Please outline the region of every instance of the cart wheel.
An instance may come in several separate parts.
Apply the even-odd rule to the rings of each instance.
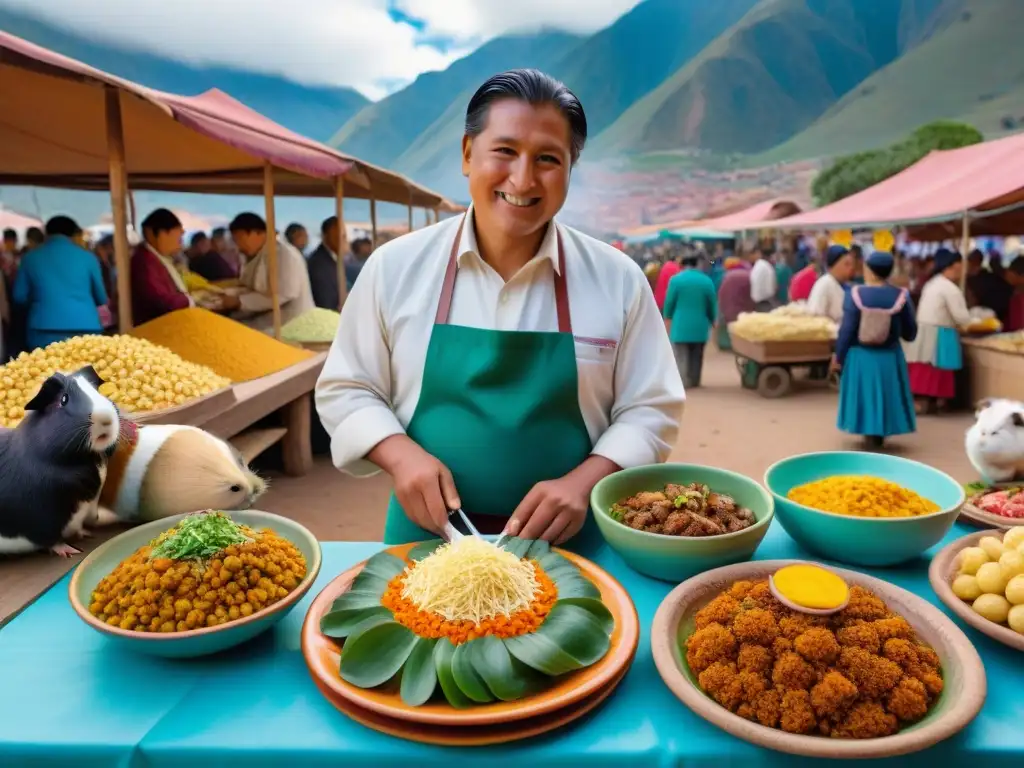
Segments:
[[[762,397],[773,399],[786,395],[792,387],[792,376],[788,369],[778,366],[771,366],[762,369],[757,379],[757,391]]]

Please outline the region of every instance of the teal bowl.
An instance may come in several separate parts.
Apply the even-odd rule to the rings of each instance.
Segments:
[[[248,510],[228,513],[233,520],[253,528],[269,528],[295,545],[306,559],[307,567],[305,578],[282,600],[250,616],[220,625],[176,633],[152,634],[114,628],[97,619],[88,610],[92,593],[101,580],[125,559],[186,516],[178,515],[147,523],[128,530],[100,546],[86,557],[73,572],[69,585],[69,599],[78,616],[96,630],[106,635],[119,647],[129,651],[167,658],[189,658],[207,655],[233,647],[253,638],[275,625],[299,602],[315,581],[321,566],[321,549],[318,540],[308,529],[290,519],[262,511]]]
[[[799,455],[777,462],[766,471],[764,483],[774,498],[778,520],[788,534],[805,549],[837,562],[863,566],[892,566],[912,560],[939,542],[952,527],[965,500],[965,492],[962,486],[943,472],[918,462],[890,455],[864,452],[822,452]],[[937,504],[941,510],[928,515],[900,518],[869,518],[841,515],[819,511],[787,499],[787,495],[794,487],[835,475],[867,475],[894,482]]]
[[[698,465],[668,463],[642,466],[619,471],[601,480],[591,491],[591,505],[597,524],[609,546],[617,552],[629,566],[638,572],[657,579],[677,583],[710,569],[750,559],[766,534],[774,515],[774,504],[770,495],[754,480],[731,471]],[[742,506],[751,509],[757,519],[753,525],[741,531],[708,537],[683,537],[639,531],[614,520],[609,513],[613,503],[639,492],[659,490],[669,483],[689,484],[695,482],[704,483],[714,491],[731,496]]]

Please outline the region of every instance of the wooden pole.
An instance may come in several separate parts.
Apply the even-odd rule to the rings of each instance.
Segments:
[[[376,208],[376,201],[371,190],[370,205],[371,236],[372,248],[377,248],[378,236],[377,213]]]
[[[413,214],[413,207],[411,201],[408,206],[408,231],[412,232],[414,227]]]
[[[127,172],[119,89],[107,86],[105,93],[106,121],[112,220],[113,218],[114,259],[117,271],[119,332],[125,333],[133,328],[132,313],[130,263],[129,246],[127,236]]]
[[[347,298],[347,282],[345,270],[344,256],[347,250],[348,238],[344,218],[343,206],[344,202],[344,177],[338,176],[335,181],[335,204],[338,230],[339,234],[337,260],[337,276],[339,301],[337,309],[341,311]]]
[[[274,335],[276,339],[280,340],[282,323],[280,302],[278,290],[278,264],[277,241],[274,199],[274,174],[272,165],[268,160],[264,166],[264,182],[265,216],[267,229],[268,267],[269,289],[271,294]]]
[[[965,259],[961,273],[960,287],[962,292],[966,293],[967,275],[967,266],[966,262],[970,243],[970,219],[967,211],[964,211],[962,219],[961,256]]]

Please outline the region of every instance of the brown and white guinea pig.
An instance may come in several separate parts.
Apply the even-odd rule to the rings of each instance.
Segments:
[[[15,554],[45,549],[67,558],[81,552],[67,543],[67,538],[88,536],[85,525],[94,519],[110,456],[119,439],[120,423],[118,412],[112,403],[98,392],[100,380],[95,371],[89,365],[72,374],[55,373],[45,380],[39,391],[25,407],[27,414],[15,430],[0,429],[0,554]]]
[[[267,483],[251,471],[231,444],[199,428],[181,425],[139,425],[122,418],[121,435],[108,467],[107,476],[100,498],[99,525],[117,522],[137,523],[209,509],[230,511],[248,509],[266,491]]]

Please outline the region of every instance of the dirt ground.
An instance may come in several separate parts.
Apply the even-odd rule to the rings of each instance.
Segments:
[[[711,465],[733,470],[760,480],[771,463],[795,454],[827,450],[855,450],[861,447],[860,441],[835,429],[836,393],[807,382],[785,398],[770,401],[741,388],[733,357],[709,346],[705,359],[703,387],[689,391],[679,439],[669,460]],[[317,456],[312,472],[303,478],[290,478],[269,470],[270,489],[258,504],[259,508],[298,520],[323,541],[350,540],[381,540],[384,516],[391,488],[390,478],[382,473],[367,479],[355,479],[335,470],[327,456]],[[970,413],[920,418],[917,434],[893,440],[885,450],[935,466],[964,482],[975,479],[964,451],[964,433],[973,420]],[[0,560],[0,623],[62,576],[73,563],[42,554],[25,558]],[[108,531],[85,545],[86,552],[118,531]]]
[[[761,480],[766,469],[776,461],[798,453],[831,450],[856,450],[862,447],[859,440],[835,429],[837,394],[807,382],[784,399],[768,400],[741,388],[733,357],[712,347],[706,351],[703,386],[689,391],[679,439],[669,460],[723,467]],[[260,503],[261,508],[294,518],[310,528],[322,540],[380,540],[383,529],[383,519],[391,487],[390,479],[384,474],[358,481],[335,470],[327,457],[318,457],[313,473],[302,479],[272,477],[270,490]],[[919,418],[917,434],[892,440],[885,451],[930,464],[965,482],[975,478],[963,448],[964,433],[974,420],[969,413]]]

